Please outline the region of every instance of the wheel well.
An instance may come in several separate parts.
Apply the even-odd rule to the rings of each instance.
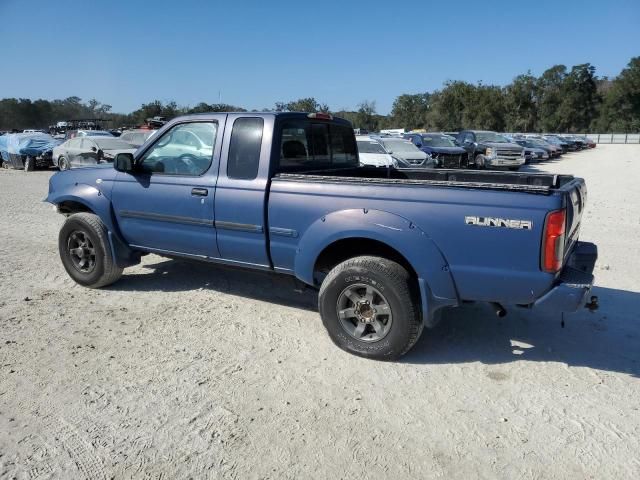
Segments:
[[[71,201],[62,201],[58,206],[58,210],[60,214],[67,215],[71,215],[77,213],[83,212],[94,213],[90,208],[83,204],[79,202]]]
[[[320,254],[316,260],[314,267],[314,278],[319,284],[326,274],[337,265],[350,258],[366,255],[379,256],[394,261],[404,267],[410,274],[412,278],[417,279],[417,274],[407,259],[397,250],[382,242],[367,238],[349,238],[347,239],[339,240],[327,246]]]

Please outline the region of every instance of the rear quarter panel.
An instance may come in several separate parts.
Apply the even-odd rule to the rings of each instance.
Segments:
[[[349,236],[371,238],[386,242],[404,255],[437,296],[447,297],[452,294],[461,300],[494,301],[509,304],[530,304],[551,287],[554,276],[540,271],[540,247],[546,213],[562,206],[562,196],[444,187],[349,184],[329,181],[321,182],[293,181],[275,178],[272,184],[269,203],[269,226],[293,231],[296,235],[288,237],[271,236],[271,250],[274,266],[283,270],[293,270],[298,277],[308,282],[310,277],[309,267],[325,247],[337,239]],[[493,217],[532,221],[532,230],[467,225],[465,216]],[[373,215],[357,214],[366,210],[377,214]],[[410,223],[414,225],[413,233],[408,233]]]

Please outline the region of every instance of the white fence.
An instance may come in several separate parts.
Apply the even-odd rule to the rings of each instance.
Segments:
[[[604,144],[640,144],[640,133],[605,133],[601,134],[595,133],[593,134],[579,134],[580,136],[584,136],[591,139],[597,143]]]

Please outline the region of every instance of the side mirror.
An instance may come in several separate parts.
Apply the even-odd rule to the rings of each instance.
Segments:
[[[421,143],[414,144],[417,146],[415,147],[422,148],[423,144],[422,143]]]
[[[118,153],[114,160],[114,168],[120,172],[129,173],[133,172],[134,168],[134,159],[133,154],[129,153]]]
[[[93,152],[97,152],[97,148],[95,147],[91,147],[91,151]]]

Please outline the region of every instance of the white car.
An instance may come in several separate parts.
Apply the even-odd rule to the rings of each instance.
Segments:
[[[364,165],[379,167],[385,167],[389,166],[398,167],[397,163],[378,141],[366,136],[356,136],[356,140],[360,162]]]

